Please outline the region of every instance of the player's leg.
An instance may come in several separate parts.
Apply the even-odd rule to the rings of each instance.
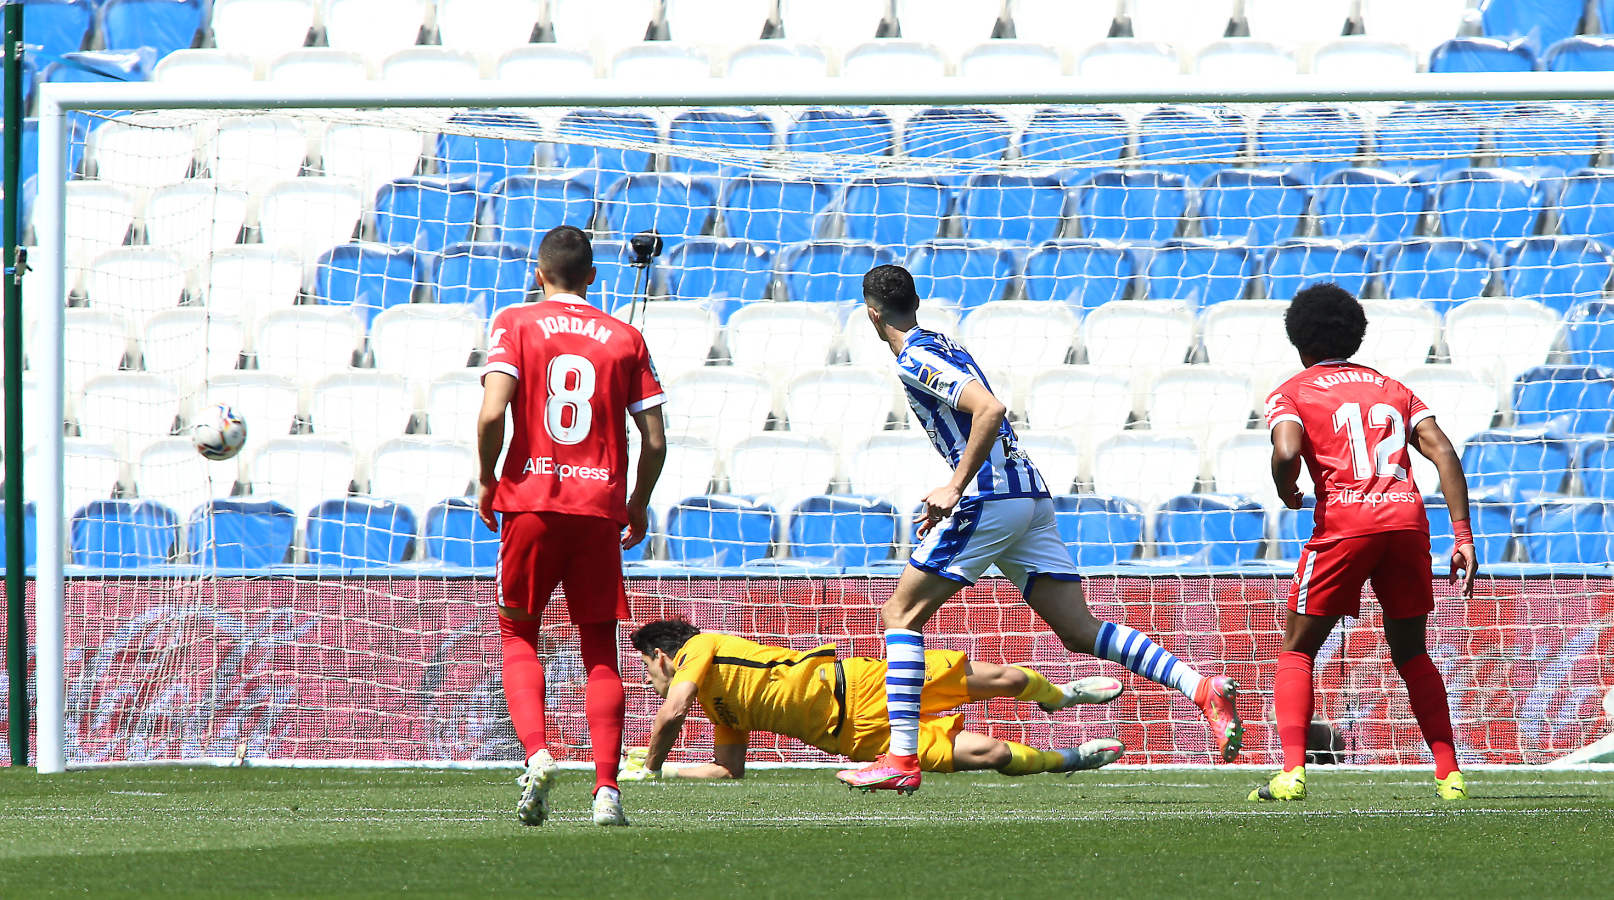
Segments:
[[[1037,703],[1048,712],[1080,704],[1099,704],[1111,701],[1123,693],[1123,686],[1116,679],[1099,676],[1084,678],[1056,685],[1039,672],[1027,666],[1016,665],[1004,666],[972,660],[966,660],[966,689],[971,700],[981,700],[999,697],[1012,697],[1018,700]]]
[[[538,543],[543,536],[544,522],[534,513],[507,513],[503,516],[498,574],[498,624],[501,638],[503,687],[512,724],[524,748],[526,769],[517,781],[523,790],[517,804],[518,819],[524,824],[541,826],[548,816],[548,796],[558,769],[547,747],[544,667],[537,648],[540,620],[543,609],[558,580],[552,562],[555,556],[539,552]]]
[[[1124,746],[1119,741],[1109,738],[1090,740],[1078,747],[1041,750],[1016,742],[1002,740],[983,734],[961,730],[953,740],[953,771],[995,770],[1009,776],[1021,776],[1046,772],[1065,773],[1101,767],[1115,761],[1124,751]]]
[[[1384,631],[1392,659],[1406,687],[1412,711],[1434,759],[1437,793],[1442,799],[1460,799],[1466,796],[1466,785],[1458,765],[1444,679],[1427,653],[1427,614],[1433,610],[1433,590],[1427,567],[1419,568],[1415,564],[1428,558],[1427,536],[1412,532],[1400,532],[1395,547],[1390,550],[1384,564],[1371,580],[1385,614]]]
[[[617,779],[620,762],[625,714],[625,695],[619,668],[618,621],[629,616],[620,560],[619,526],[601,517],[566,516],[570,554],[564,581],[569,613],[579,632],[581,659],[586,672],[585,713],[596,772],[594,818],[597,825],[625,825]]]

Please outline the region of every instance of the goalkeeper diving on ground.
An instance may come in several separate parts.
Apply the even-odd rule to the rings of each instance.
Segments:
[[[832,644],[806,651],[763,645],[735,636],[703,632],[685,620],[667,619],[648,623],[629,636],[633,646],[641,654],[649,683],[664,700],[654,720],[648,748],[630,752],[621,780],[650,780],[663,777],[663,764],[697,701],[715,728],[713,763],[665,770],[684,778],[743,778],[750,732],[763,731],[783,735],[856,761],[872,761],[887,750],[890,734],[885,695],[886,661],[878,658],[837,658]],[[1036,703],[1048,713],[1079,704],[1107,703],[1122,694],[1122,683],[1109,677],[1088,677],[1056,686],[1031,668],[980,663],[957,651],[929,650],[920,702],[919,761],[925,771],[995,770],[1013,776],[1099,768],[1119,758],[1125,747],[1112,737],[1090,740],[1077,747],[1042,750],[962,729],[963,715],[951,711],[969,703],[1003,696]]]

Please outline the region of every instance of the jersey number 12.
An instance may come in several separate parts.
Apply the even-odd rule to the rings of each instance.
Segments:
[[[545,406],[545,428],[556,443],[564,445],[575,445],[587,439],[592,423],[592,400],[596,385],[596,370],[588,358],[574,354],[562,354],[553,358],[548,366],[547,379],[548,395]],[[575,378],[575,384],[568,386]]]
[[[1353,473],[1356,479],[1365,480],[1376,475],[1405,480],[1407,475],[1404,467],[1392,461],[1394,455],[1404,449],[1407,441],[1403,416],[1395,407],[1384,403],[1374,404],[1368,411],[1367,424],[1377,429],[1389,425],[1389,431],[1369,451],[1360,404],[1351,401],[1338,407],[1332,417],[1336,432],[1342,429],[1346,431],[1351,453]]]

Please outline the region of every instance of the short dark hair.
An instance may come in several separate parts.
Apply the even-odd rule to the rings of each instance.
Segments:
[[[537,257],[538,267],[547,281],[553,281],[558,288],[576,289],[585,287],[589,271],[594,265],[591,241],[582,230],[574,226],[564,225],[551,229],[543,238],[538,247]]]
[[[877,266],[865,274],[862,284],[863,297],[884,316],[912,316],[916,314],[920,301],[912,275],[900,265],[888,264]]]
[[[1283,316],[1288,339],[1302,355],[1318,360],[1350,358],[1360,348],[1367,326],[1365,313],[1359,301],[1349,292],[1331,281],[1306,287],[1297,293]]]
[[[700,630],[683,618],[674,617],[650,622],[633,631],[629,637],[632,646],[641,654],[648,655],[658,649],[673,657],[689,639],[699,634]]]

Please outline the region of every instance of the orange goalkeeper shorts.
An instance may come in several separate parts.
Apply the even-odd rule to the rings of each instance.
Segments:
[[[970,702],[966,683],[968,658],[962,651],[930,650],[926,652],[926,680],[922,689],[918,744],[920,765],[924,771],[949,772],[954,770],[953,743],[963,724],[962,714],[942,714]],[[889,748],[890,731],[885,688],[886,664],[885,660],[854,657],[842,662],[847,682],[846,720],[839,737],[838,751],[852,760],[862,762],[872,761]]]

